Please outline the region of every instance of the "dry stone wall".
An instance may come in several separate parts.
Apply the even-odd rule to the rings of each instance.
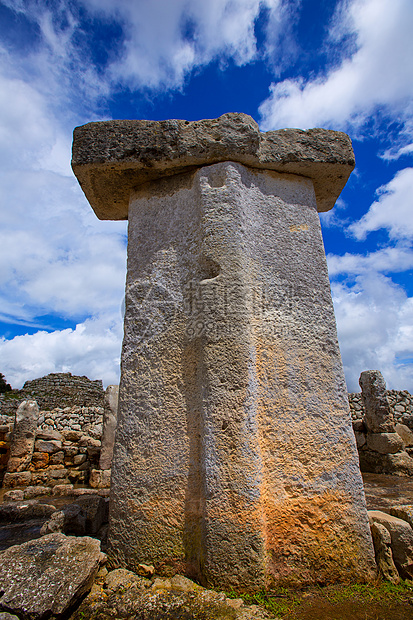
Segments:
[[[396,421],[405,424],[411,428],[413,428],[413,396],[406,390],[401,391],[393,390],[386,390],[386,396],[392,412]],[[362,394],[360,393],[348,393],[351,416],[353,420],[361,420],[365,414],[365,409]],[[411,420],[405,417],[406,416],[411,416]]]
[[[6,394],[0,400],[0,414],[13,415],[23,400],[36,400],[41,410],[52,410],[56,408],[61,408],[77,406],[84,407],[104,407],[104,392],[102,380],[90,380],[85,376],[77,376],[70,373],[51,373],[43,377],[26,382],[21,390],[15,390]]]
[[[104,418],[113,420],[116,427],[117,403],[117,386],[109,386],[110,398],[106,398],[101,381],[91,381],[85,377],[73,376],[69,373],[59,374],[55,373],[26,383],[17,394],[18,398],[2,399],[0,406],[0,484],[8,488],[13,488],[31,485],[38,486],[52,486],[64,484],[89,484],[95,487],[108,487],[110,483],[111,452],[105,463],[104,472],[100,470],[99,462],[102,442]],[[37,411],[34,431],[27,441],[28,445],[23,458],[15,447],[21,432],[22,416],[32,402]],[[106,439],[106,444],[114,441],[114,428],[111,428]]]

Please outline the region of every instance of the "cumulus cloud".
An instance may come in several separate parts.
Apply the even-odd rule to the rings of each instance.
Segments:
[[[360,391],[358,380],[360,373],[367,369],[379,369],[383,373],[389,389],[407,389],[413,392],[413,367],[411,363],[413,356],[413,298],[408,297],[403,289],[382,274],[370,272],[356,277],[352,283],[333,282],[332,289],[340,346],[347,383],[349,391]]]
[[[413,250],[410,243],[413,233],[413,221],[411,205],[411,188],[413,184],[413,168],[407,168],[399,171],[389,183],[379,188],[378,193],[379,197],[360,220],[348,226],[348,231],[359,240],[364,240],[368,233],[383,228],[388,231],[389,239],[388,245],[363,254],[347,253],[341,256],[329,254],[328,259],[329,274],[332,281],[332,289],[340,344],[349,390],[358,391],[358,376],[361,371],[370,368],[376,368],[382,371],[390,387],[413,390],[413,298],[409,297],[402,286],[392,281],[391,276],[396,273],[402,274],[413,269]]]
[[[340,17],[345,9],[347,19],[335,20],[333,28],[332,44],[339,47],[334,54],[334,59],[339,55],[341,42],[352,35],[354,40],[350,55],[346,44],[342,50],[342,61],[333,63],[327,72],[308,80],[302,77],[287,79],[271,85],[269,98],[260,106],[263,129],[270,129],[290,126],[304,128],[319,126],[347,128],[350,124],[355,128],[365,122],[368,116],[381,109],[408,125],[412,114],[413,76],[413,3],[409,0],[344,0],[341,6]]]
[[[358,221],[349,226],[349,231],[358,239],[364,239],[369,232],[383,228],[387,230],[391,239],[407,239],[413,237],[413,218],[412,199],[413,177],[413,168],[406,168],[397,172],[394,178],[387,184],[382,186],[377,190],[378,200],[373,203],[366,214]]]
[[[116,320],[111,316],[96,317],[78,324],[75,329],[56,330],[52,332],[48,332],[41,330],[32,335],[17,336],[10,340],[0,337],[0,354],[2,361],[2,371],[13,388],[20,388],[25,381],[53,372],[70,372],[77,375],[85,375],[92,379],[102,379],[105,385],[119,383],[119,368],[120,348],[122,333],[122,323],[120,312]]]

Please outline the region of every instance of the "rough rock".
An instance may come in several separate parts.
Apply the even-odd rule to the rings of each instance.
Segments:
[[[367,433],[367,445],[369,449],[379,452],[381,454],[393,454],[399,452],[403,449],[404,445],[402,439],[398,433]]]
[[[413,459],[405,452],[398,452],[394,454],[382,454],[371,450],[367,450],[364,445],[359,454],[359,459],[361,471],[382,474],[405,476],[413,476]]]
[[[366,434],[364,433],[355,431],[355,436],[358,449],[359,449],[366,444],[367,439],[366,438]]]
[[[32,478],[32,473],[29,471],[24,471],[20,472],[15,472],[11,473],[9,472],[4,475],[3,482],[3,488],[12,488],[29,486],[31,482]]]
[[[0,506],[0,521],[1,523],[25,521],[31,519],[49,518],[56,509],[53,505],[39,503],[35,500],[22,500],[24,501],[12,502],[3,502]]]
[[[215,119],[209,119],[192,122],[181,120],[151,121],[141,120],[120,120],[86,124],[74,130],[72,158],[72,167],[87,198],[100,219],[127,219],[130,191],[149,181],[190,171],[204,166],[226,161],[234,161],[253,168],[303,175],[313,181],[319,211],[326,211],[332,208],[354,166],[354,155],[348,136],[340,132],[318,129],[303,130],[285,129],[261,133],[257,124],[249,115],[230,113]]]
[[[125,569],[116,569],[109,572],[106,576],[104,582],[106,587],[110,590],[115,590],[120,587],[125,588],[130,587],[135,584],[151,586],[151,582],[132,572]]]
[[[378,522],[373,522],[371,525],[371,530],[375,552],[376,561],[379,572],[382,578],[395,584],[400,583],[400,578],[394,563],[391,548],[391,536],[386,527]]]
[[[107,387],[105,394],[105,402],[103,422],[103,427],[99,467],[102,470],[110,470],[112,461],[117,421],[119,392],[119,387],[115,385],[111,385]]]
[[[100,541],[88,537],[76,538],[57,533],[8,548],[0,554],[0,605],[7,611],[32,620],[39,620],[51,614],[56,615],[64,613],[90,588],[101,564],[105,561],[105,556],[100,552]]]
[[[102,592],[98,589],[91,591],[74,614],[71,620],[80,620],[85,617],[97,617],[101,620],[110,620],[114,618],[138,618],[166,620],[192,620],[196,618],[200,620],[263,620],[273,617],[263,609],[256,606],[246,606],[241,599],[228,599],[225,594],[204,589],[181,575],[177,575],[170,580],[157,578],[152,582],[127,571],[121,570],[109,573],[106,578],[108,596],[102,596]]]
[[[0,612],[0,620],[18,620],[20,619],[16,616],[12,614],[10,614],[6,612]]]
[[[400,576],[404,579],[413,579],[413,530],[410,525],[406,521],[379,511],[368,511],[371,526],[375,522],[384,526],[390,534],[391,538],[391,547],[394,563]]]
[[[5,492],[3,497],[3,501],[7,502],[14,501],[20,501],[24,499],[24,494],[23,490],[19,490],[15,489],[17,490],[12,490]]]
[[[409,523],[413,529],[413,505],[401,505],[399,506],[395,506],[390,509],[390,514]]]
[[[396,433],[398,433],[402,440],[405,446],[408,447],[413,446],[413,433],[408,426],[398,423],[395,427]]]
[[[92,488],[99,489],[110,488],[111,476],[111,470],[100,470],[92,469],[90,473],[89,483]]]
[[[43,486],[30,486],[25,489],[24,490],[24,499],[30,499],[32,498],[51,494],[51,490],[49,487]]]
[[[48,430],[38,429],[36,433],[36,440],[40,440],[51,441],[53,440],[62,442],[64,438],[63,436],[59,431],[53,430]]]
[[[108,521],[108,502],[101,497],[95,495],[80,497],[74,502],[65,506],[60,510],[53,513],[48,521],[43,526],[41,530],[41,535],[46,535],[53,532],[62,532],[66,534],[83,535],[88,535],[95,536],[98,532],[102,525]]]
[[[55,511],[50,518],[42,527],[40,532],[42,536],[45,535],[56,532],[62,532],[66,534],[71,534],[79,536],[82,536],[86,534],[86,517],[85,513],[80,506],[75,503],[73,503],[63,507],[60,511]]]
[[[362,395],[365,407],[365,411],[364,422],[368,430],[372,433],[394,433],[394,419],[386,395],[386,385],[382,374],[377,370],[370,370],[362,372],[359,379],[359,383],[362,390]]]
[[[36,401],[27,400],[21,403],[16,412],[14,426],[11,439],[10,452],[7,469],[9,473],[21,472],[27,469],[30,464],[31,459],[34,448],[35,436],[39,414],[39,409]]]
[[[52,440],[47,441],[39,439],[35,443],[35,448],[37,452],[52,454],[62,449],[62,441]]]

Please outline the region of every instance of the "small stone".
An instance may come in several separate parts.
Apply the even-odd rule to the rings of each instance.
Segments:
[[[45,469],[48,466],[50,458],[49,453],[45,452],[34,452],[32,456],[31,465],[31,470]]]
[[[24,487],[30,485],[32,477],[32,473],[29,471],[24,471],[20,472],[6,473],[3,479],[3,487],[6,488]]]
[[[370,523],[378,523],[384,526],[390,534],[391,538],[391,547],[394,563],[400,575],[403,579],[413,579],[413,531],[409,524],[405,521],[377,510],[368,511]]]
[[[355,435],[357,446],[359,449],[364,445],[366,444],[366,434],[364,433],[355,431]]]
[[[394,432],[394,421],[386,395],[386,385],[382,374],[376,370],[370,370],[362,372],[359,379],[359,383],[362,389],[362,395],[365,407],[365,412],[364,421],[368,430],[372,433],[390,433]]]
[[[85,462],[87,457],[86,456],[85,454],[78,454],[73,457],[73,464],[76,465],[80,465]]]
[[[40,496],[48,495],[51,493],[51,489],[49,487],[41,486],[28,486],[24,491],[24,499],[29,499]]]
[[[4,501],[8,502],[9,501],[20,501],[24,499],[24,491],[22,490],[11,490],[4,493],[3,500]]]
[[[53,487],[53,491],[52,492],[53,496],[64,496],[70,494],[73,490],[73,484],[66,483],[68,484],[58,484]]]
[[[141,584],[143,578],[130,571],[125,569],[115,569],[107,574],[105,578],[105,584],[108,590],[115,590],[119,587],[128,588],[136,583]]]
[[[41,452],[52,454],[62,449],[62,442],[57,440],[52,440],[48,441],[42,440],[36,440],[35,447],[36,451]]]
[[[402,450],[404,446],[403,441],[398,433],[367,433],[367,444],[370,450],[373,450],[382,454],[393,454],[398,452]]]
[[[154,566],[150,565],[143,564],[139,564],[137,568],[137,574],[144,577],[149,578],[153,576],[155,572],[155,570]]]
[[[371,525],[371,531],[374,545],[376,561],[380,574],[382,578],[395,584],[400,583],[400,578],[394,563],[391,548],[391,535],[384,525],[374,522]]]
[[[413,505],[402,505],[400,506],[395,506],[390,509],[390,514],[409,523],[413,529]]]
[[[413,433],[408,426],[399,423],[395,425],[395,429],[398,434],[401,438],[406,447],[408,447],[413,446]]]

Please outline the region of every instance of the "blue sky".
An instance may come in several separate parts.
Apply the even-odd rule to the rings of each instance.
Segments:
[[[349,391],[358,391],[359,372],[373,367],[382,370],[389,388],[413,390],[413,4],[411,0],[161,0],[0,0],[0,264],[0,370],[15,388],[26,380],[52,372],[68,371],[102,379],[105,384],[118,382],[122,326],[121,310],[126,268],[126,223],[97,221],[69,167],[73,127],[91,121],[115,118],[188,119],[214,118],[226,112],[246,112],[255,118],[263,131],[286,127],[323,127],[346,131],[352,137],[357,166],[334,209],[321,217],[341,349]]]

